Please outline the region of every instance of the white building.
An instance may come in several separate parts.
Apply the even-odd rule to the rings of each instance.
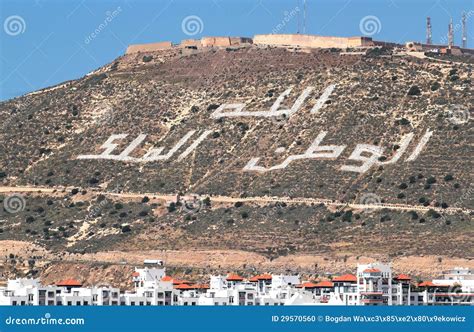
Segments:
[[[377,263],[358,265],[356,275],[347,274],[318,282],[300,282],[300,276],[263,274],[246,279],[236,274],[230,274],[226,276],[211,276],[209,284],[194,284],[167,276],[162,260],[146,260],[143,268],[136,268],[132,275],[132,280],[135,287],[134,291],[120,292],[120,289],[108,286],[83,287],[81,282],[73,279],[64,280],[49,286],[43,286],[37,279],[22,279],[8,280],[7,287],[0,287],[0,305],[63,305],[67,306],[98,305],[156,306],[167,305],[181,305],[185,306],[206,305],[218,306],[225,305],[369,305],[474,305],[474,271],[464,268],[455,268],[445,273],[442,278],[424,282],[414,285],[408,275],[402,274],[393,277],[390,264]]]

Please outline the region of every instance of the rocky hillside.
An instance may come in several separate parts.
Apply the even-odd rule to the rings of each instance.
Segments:
[[[0,135],[3,144],[0,153],[0,184],[4,187],[21,186],[53,188],[57,191],[23,194],[25,208],[13,213],[7,209],[0,210],[0,238],[38,242],[55,251],[79,251],[181,249],[234,249],[257,252],[271,258],[298,253],[319,253],[353,255],[370,252],[391,256],[430,254],[451,257],[472,258],[472,217],[473,121],[472,59],[459,59],[455,62],[392,55],[390,50],[374,50],[365,55],[340,55],[340,50],[301,52],[251,46],[246,48],[210,49],[203,51],[176,50],[125,56],[83,78],[8,101],[0,104]],[[381,204],[413,205],[413,209],[360,209],[349,204]],[[191,203],[164,196],[201,195]],[[259,200],[240,202],[234,199],[276,197],[274,202]],[[321,203],[290,202],[297,198],[322,199]],[[11,195],[6,193],[0,198],[5,204]],[[235,200],[212,200],[217,196]],[[323,202],[337,202],[343,205],[334,206]]]

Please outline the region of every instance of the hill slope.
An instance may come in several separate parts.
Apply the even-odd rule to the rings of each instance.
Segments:
[[[447,63],[405,56],[397,57],[373,52],[366,56],[341,56],[337,50],[300,53],[280,49],[250,47],[239,49],[208,50],[189,54],[171,51],[125,56],[83,78],[0,104],[2,149],[0,153],[0,180],[4,187],[25,185],[58,188],[56,192],[27,194],[25,210],[14,213],[0,211],[1,228],[0,239],[39,241],[55,251],[74,250],[97,251],[107,250],[202,249],[237,249],[261,253],[270,257],[302,253],[324,253],[328,255],[356,255],[371,253],[390,256],[430,254],[451,257],[472,258],[472,209],[473,127],[469,117],[473,107],[472,65],[468,63]],[[168,206],[171,198],[180,193],[212,196],[210,200]],[[363,209],[356,204],[401,204],[413,206],[413,211],[395,208]],[[273,201],[257,199],[240,203],[234,200],[246,197],[277,197]],[[233,198],[216,200],[215,196]]]

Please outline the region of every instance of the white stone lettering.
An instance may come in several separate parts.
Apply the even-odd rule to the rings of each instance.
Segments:
[[[171,158],[177,150],[179,150],[195,132],[195,130],[192,130],[187,133],[184,137],[182,137],[174,147],[170,149],[168,153],[164,155],[161,154],[164,149],[163,147],[155,148],[150,149],[146,155],[142,158],[142,161],[147,162],[163,160],[167,160]]]
[[[223,104],[211,114],[211,118],[234,117],[289,117],[298,111],[302,106],[313,90],[313,87],[307,87],[301,94],[290,109],[280,109],[281,104],[286,97],[292,92],[292,88],[287,89],[281,94],[279,96],[272,106],[269,111],[243,111],[246,105],[241,103],[235,104]],[[311,111],[311,113],[315,113],[321,109],[335,88],[335,83],[326,88]],[[224,112],[228,109],[232,109],[232,111]]]
[[[178,158],[178,161],[180,161],[185,158],[194,150],[195,150],[198,145],[208,136],[213,132],[211,130],[207,130],[196,139]]]
[[[412,132],[404,137],[400,143],[400,147],[397,151],[395,155],[389,160],[383,162],[377,161],[377,164],[385,165],[390,164],[396,163],[406,151],[414,135]]]
[[[295,155],[291,155],[288,157],[280,164],[267,168],[260,166],[256,166],[260,158],[252,158],[243,169],[245,171],[254,171],[262,173],[275,170],[282,169],[286,168],[290,163],[297,160],[308,159],[334,159],[338,157],[342,152],[346,146],[334,146],[336,145],[320,146],[320,145],[327,133],[324,131],[319,134],[304,154]]]
[[[328,87],[327,87],[314,106],[310,112],[312,114],[317,113],[324,105],[329,98],[331,94],[336,87],[336,84],[333,84]]]
[[[143,141],[146,135],[140,135],[133,141],[131,143],[121,154],[117,155],[111,155],[112,151],[119,145],[112,142],[118,139],[123,139],[127,137],[127,134],[120,134],[116,135],[111,135],[107,140],[100,148],[105,149],[101,154],[97,155],[79,155],[76,159],[106,159],[113,160],[130,161],[135,158],[129,157],[130,152]]]
[[[344,171],[349,171],[353,172],[362,173],[366,172],[373,165],[377,162],[377,159],[383,154],[384,148],[373,145],[363,144],[358,144],[355,149],[349,157],[348,160],[362,161],[363,163],[362,165],[358,166],[347,165],[343,165],[340,169]],[[365,156],[362,154],[370,154],[370,156]]]
[[[421,139],[419,143],[416,147],[412,153],[406,160],[408,162],[415,161],[423,149],[430,139],[434,132],[429,130],[431,129],[427,129],[426,133],[424,135]]]
[[[98,155],[79,155],[76,159],[100,159],[117,160],[127,162],[136,162],[134,163],[142,162],[146,163],[156,161],[167,160],[171,159],[176,152],[182,147],[183,147],[190,138],[196,131],[195,130],[191,130],[176,143],[166,154],[162,154],[165,148],[163,147],[156,148],[152,147],[143,157],[139,158],[129,157],[130,153],[138,147],[145,139],[147,135],[141,134],[135,139],[118,155],[112,155],[111,152],[119,145],[112,142],[118,139],[122,139],[128,136],[126,134],[111,135],[101,147],[101,148],[106,150]],[[181,161],[197,148],[201,142],[209,136],[212,132],[212,130],[207,130],[202,134],[182,153],[178,156],[177,161]]]

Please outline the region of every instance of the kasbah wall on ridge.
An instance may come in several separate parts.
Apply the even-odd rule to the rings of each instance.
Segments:
[[[215,47],[219,48],[230,47],[248,47],[252,45],[263,47],[269,46],[274,47],[299,48],[305,49],[320,48],[337,48],[341,49],[360,48],[369,48],[385,46],[394,47],[404,47],[409,51],[428,51],[438,47],[441,53],[473,53],[473,49],[461,49],[455,46],[451,47],[444,45],[430,45],[413,42],[408,42],[404,45],[381,41],[376,41],[369,37],[362,36],[348,37],[325,36],[297,34],[264,34],[262,35],[256,35],[252,38],[244,37],[230,37],[226,36],[216,37],[204,37],[201,39],[190,39],[182,40],[180,44],[174,44],[170,41],[142,44],[136,44],[128,46],[125,54],[131,54],[151,52],[174,49],[198,49]]]

